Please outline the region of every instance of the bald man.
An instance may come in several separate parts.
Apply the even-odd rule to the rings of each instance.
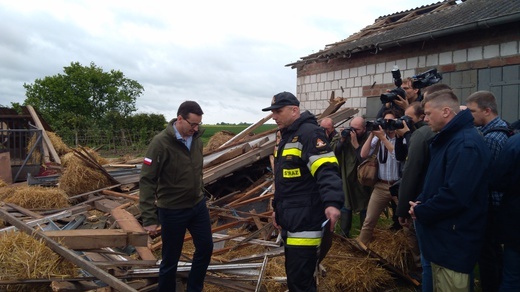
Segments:
[[[361,147],[368,137],[365,119],[361,117],[355,117],[350,121],[350,126],[341,132],[340,138],[334,147],[340,166],[343,185],[343,189],[345,194],[345,204],[341,211],[340,225],[343,233],[346,237],[350,237],[350,232],[352,225],[352,221],[353,213],[360,213],[360,229],[366,216],[366,211],[372,188],[361,185],[357,178],[357,166],[361,163],[362,159],[360,155]]]
[[[331,142],[335,140],[339,135],[339,133],[335,130],[332,118],[326,117],[322,119],[322,120],[320,123],[320,127],[323,128],[327,137],[329,142]]]

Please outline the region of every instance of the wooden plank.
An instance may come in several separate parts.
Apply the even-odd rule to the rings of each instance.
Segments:
[[[27,216],[31,217],[35,219],[43,218],[45,216],[43,216],[40,214],[39,214],[27,209],[12,203],[6,203],[6,206],[10,207]]]
[[[274,137],[274,132],[272,135],[272,139],[261,147],[257,149],[253,149],[244,154],[237,157],[229,160],[211,168],[209,168],[203,171],[203,180],[205,184],[210,183],[235,171],[251,164],[264,158],[273,153],[273,148],[275,144]]]
[[[218,148],[223,148],[226,146],[238,141],[247,136],[253,131],[257,128],[262,125],[267,121],[272,118],[272,113],[269,114],[269,115],[263,118],[254,124],[251,125],[238,134],[233,137]]]
[[[49,154],[49,152],[55,162],[59,164],[61,164],[61,162],[60,158],[50,140],[39,118],[34,109],[31,105],[27,105],[26,107],[28,110],[33,120],[38,128],[42,130],[42,133],[44,141],[44,154],[43,154],[45,163],[46,162],[50,162]]]
[[[258,279],[256,287],[255,292],[260,292],[262,287],[262,283],[265,273],[267,267],[268,257],[269,256],[265,255],[263,261],[261,270],[260,270]]]
[[[230,204],[229,206],[235,208],[239,206],[246,205],[253,202],[261,201],[265,199],[270,199],[268,198],[274,197],[274,193],[268,193],[262,196],[256,197],[236,203],[232,205]]]
[[[227,151],[222,154],[214,159],[206,163],[207,159],[205,159],[203,167],[204,168],[210,167],[221,163],[225,161],[236,157],[245,153],[251,149],[251,146],[247,143],[245,143],[245,144]]]
[[[66,282],[61,282],[53,281],[50,286],[53,292],[65,292],[86,291],[95,291],[100,287],[96,284],[94,282],[88,281]]]
[[[357,238],[355,239],[346,239],[350,244],[362,251],[366,252],[369,256],[377,259],[381,263],[383,267],[390,271],[394,273],[403,279],[416,286],[420,286],[420,283],[402,270],[389,262],[384,258],[378,254],[374,251],[370,249]],[[333,234],[335,236],[339,236],[334,234]]]
[[[137,202],[139,201],[139,196],[135,196],[121,193],[110,190],[102,190],[101,192],[102,194],[116,197],[120,197],[123,198],[130,199]]]
[[[226,205],[228,207],[232,206],[236,206],[239,203],[247,199],[248,199],[255,194],[260,190],[267,187],[271,184],[272,184],[272,181],[269,181],[267,180],[252,189],[248,191],[237,199],[236,200],[231,202]]]
[[[148,242],[148,234],[145,232],[132,232],[116,229],[78,229],[76,230],[68,230],[48,231],[44,232],[49,238],[60,242],[68,248],[82,250],[97,249],[105,247],[125,247],[129,245],[136,246],[147,246]]]
[[[127,211],[123,209],[115,208],[110,212],[116,221],[120,228],[126,231],[139,232],[146,232],[142,226],[132,214]],[[148,247],[136,246],[136,250],[140,257],[144,260],[156,260],[156,258]],[[151,239],[148,240],[151,241]]]
[[[112,210],[120,206],[121,204],[113,200],[107,199],[99,199],[101,200],[96,200],[94,203],[94,207],[98,210],[105,213],[110,213],[111,211]]]
[[[21,221],[14,217],[4,210],[0,208],[0,216],[1,218],[25,233],[29,234],[37,239],[42,239],[49,248],[80,268],[85,270],[111,287],[119,291],[137,291],[120,280],[101,269],[97,267],[92,263],[85,260],[70,250],[65,248],[41,232],[28,226]]]

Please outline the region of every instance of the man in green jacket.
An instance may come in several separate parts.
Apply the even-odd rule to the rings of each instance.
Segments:
[[[363,225],[366,214],[368,204],[373,188],[361,185],[358,180],[357,175],[357,167],[363,160],[360,155],[361,148],[370,134],[366,130],[366,123],[364,117],[355,117],[350,121],[350,126],[343,130],[337,142],[332,146],[339,162],[343,188],[345,196],[345,203],[341,210],[340,226],[343,233],[346,237],[350,237],[350,231],[352,226],[353,214],[359,212],[360,220],[360,230]]]
[[[200,129],[203,112],[198,103],[191,101],[185,101],[179,107],[176,118],[171,121],[164,130],[152,139],[143,162],[140,181],[140,209],[144,228],[151,235],[156,235],[158,231],[157,226],[161,224],[162,250],[162,260],[160,265],[158,291],[175,291],[176,285],[176,271],[183,245],[186,229],[190,232],[196,249],[193,258],[191,271],[188,276],[187,291],[202,291],[207,268],[210,262],[213,246],[210,219],[203,190],[202,170],[203,166],[203,144],[200,138],[204,130]]]

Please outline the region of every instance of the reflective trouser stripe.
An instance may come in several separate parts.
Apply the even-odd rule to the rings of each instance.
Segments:
[[[321,243],[321,238],[303,238],[289,237],[288,236],[286,245],[297,246],[319,246]]]
[[[322,231],[303,231],[301,232],[287,232],[287,238],[286,243],[287,245],[300,246],[319,246],[321,243]]]

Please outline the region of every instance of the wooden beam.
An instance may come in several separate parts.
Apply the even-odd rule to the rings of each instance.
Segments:
[[[139,196],[135,196],[122,193],[117,192],[110,190],[102,190],[101,193],[105,195],[130,199],[137,202],[139,201]]]
[[[48,247],[55,252],[80,268],[85,270],[111,287],[119,291],[138,291],[101,269],[97,267],[92,263],[85,260],[70,250],[65,248],[47,236],[43,233],[28,226],[21,221],[11,215],[6,211],[0,208],[0,216],[1,218],[25,233],[29,234],[37,239],[43,240]]]
[[[42,130],[42,132],[44,143],[44,161],[46,162],[50,162],[49,156],[49,152],[50,154],[56,163],[61,164],[61,160],[47,134],[36,112],[32,106],[31,105],[27,105],[26,107],[31,115],[32,118],[38,128]]]
[[[137,232],[146,232],[142,226],[132,214],[125,210],[119,208],[115,208],[110,212],[116,221],[120,228],[126,231]],[[148,247],[137,246],[135,248],[141,259],[146,260],[156,260],[156,258]],[[148,240],[151,241],[151,239]]]
[[[263,118],[254,124],[251,125],[238,134],[233,137],[218,148],[222,148],[235,142],[239,141],[257,128],[262,125],[272,117],[272,113],[269,114],[269,115]]]
[[[147,246],[148,242],[148,234],[145,232],[130,232],[118,229],[79,229],[75,230],[69,230],[47,231],[43,233],[50,238],[61,243],[71,249],[86,250],[93,249],[97,249],[105,247],[125,247],[129,245],[136,246]]]

